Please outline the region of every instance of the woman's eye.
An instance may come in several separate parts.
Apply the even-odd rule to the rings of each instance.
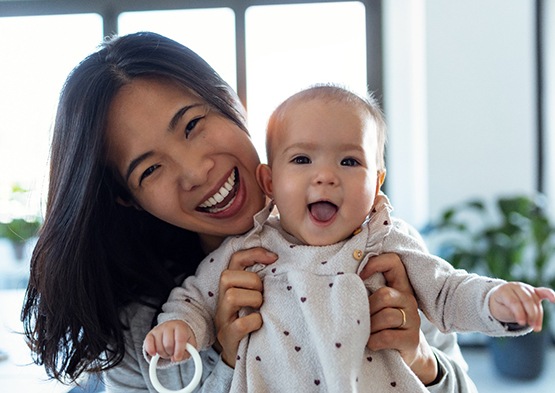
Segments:
[[[199,118],[195,118],[188,122],[185,128],[185,137],[188,138],[190,134],[194,129],[198,123],[203,117],[197,117]]]
[[[141,185],[143,181],[144,180],[152,174],[160,165],[156,164],[149,167],[141,174],[139,181],[139,185]]]
[[[341,163],[342,166],[355,166],[359,165],[359,163],[356,159],[352,158],[346,158],[342,160]]]
[[[292,162],[296,164],[309,164],[311,161],[308,157],[304,156],[298,156],[294,158],[293,158]]]

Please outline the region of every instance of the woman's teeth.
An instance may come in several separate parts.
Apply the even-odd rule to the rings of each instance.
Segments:
[[[204,209],[208,209],[212,208],[216,205],[221,202],[229,195],[230,191],[234,188],[235,184],[235,171],[234,169],[224,184],[218,191],[199,206]]]

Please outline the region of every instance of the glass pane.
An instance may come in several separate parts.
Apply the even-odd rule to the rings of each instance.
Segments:
[[[236,57],[235,34],[235,14],[230,8],[214,8],[207,9],[160,11],[126,12],[121,14],[118,19],[118,30],[120,35],[141,31],[152,31],[169,37],[187,46],[205,59],[232,87],[236,90]]]
[[[2,56],[0,63],[0,167],[2,171],[0,177],[0,222],[8,223],[14,218],[42,217],[48,182],[48,163],[51,134],[59,93],[68,74],[85,56],[94,51],[102,39],[103,22],[98,14],[76,14],[59,16],[8,17],[0,18],[0,52]],[[0,288],[25,288],[29,268],[27,263],[34,242],[16,243],[0,237]],[[18,234],[22,235],[27,231],[18,226]]]
[[[9,216],[17,213],[13,203],[8,203],[13,185],[17,184],[24,188],[32,191],[28,196],[30,200],[25,201],[23,209],[35,214],[40,212],[40,199],[45,197],[49,147],[53,120],[59,92],[67,76],[74,66],[97,47],[102,38],[102,18],[96,14],[76,14],[78,15],[17,17],[0,18],[0,51],[2,58],[0,65],[0,166],[3,170],[0,179],[0,220],[6,220]]]
[[[333,82],[345,85],[362,94],[366,92],[366,53],[365,8],[361,2],[343,2],[341,3],[326,3],[287,5],[257,6],[248,8],[246,15],[247,95],[250,131],[261,157],[265,157],[264,146],[264,134],[267,119],[275,107],[285,98],[303,88],[315,83]]]

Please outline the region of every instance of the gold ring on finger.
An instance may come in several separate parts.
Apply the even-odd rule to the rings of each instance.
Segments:
[[[398,329],[403,328],[406,324],[407,320],[406,318],[406,314],[402,308],[398,308],[402,315],[402,322],[398,327]]]

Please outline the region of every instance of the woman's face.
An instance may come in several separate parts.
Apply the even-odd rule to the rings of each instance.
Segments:
[[[110,163],[115,166],[127,185],[138,207],[171,224],[211,237],[219,238],[244,232],[252,227],[252,216],[264,206],[264,197],[256,182],[255,173],[259,158],[248,135],[233,122],[211,108],[201,99],[187,91],[169,82],[149,79],[138,79],[120,89],[112,102],[108,117],[107,136]]]

